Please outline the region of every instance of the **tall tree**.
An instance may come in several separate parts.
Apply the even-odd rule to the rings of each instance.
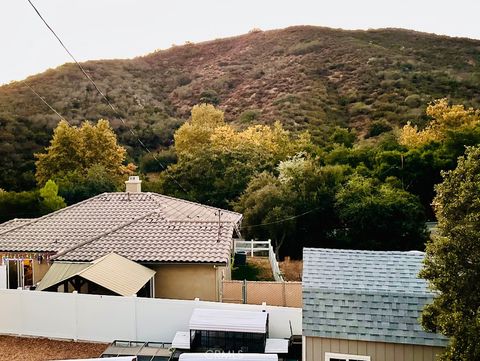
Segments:
[[[459,158],[458,165],[454,170],[443,173],[444,182],[436,186],[437,195],[434,200],[434,205],[438,221],[438,235],[428,243],[426,252],[425,263],[420,275],[428,281],[431,287],[437,294],[432,304],[426,306],[423,313],[422,322],[424,328],[430,331],[439,332],[451,338],[449,345],[441,360],[480,360],[480,293],[478,289],[480,282],[480,147],[469,147],[466,152],[465,156]]]
[[[52,140],[44,153],[36,154],[36,180],[41,187],[50,179],[54,180],[61,184],[61,180],[74,174],[86,175],[93,166],[100,166],[110,178],[120,184],[124,176],[131,173],[135,167],[130,164],[125,166],[126,152],[125,148],[119,145],[115,134],[106,120],[99,120],[95,125],[87,121],[79,127],[71,126],[65,121],[60,122],[54,132]]]
[[[425,226],[425,217],[423,209],[417,197],[389,183],[381,183],[371,178],[355,175],[347,183],[344,188],[336,194],[336,208],[341,224],[341,231],[345,237],[343,246],[363,249],[394,250],[408,250],[423,249],[427,238]]]

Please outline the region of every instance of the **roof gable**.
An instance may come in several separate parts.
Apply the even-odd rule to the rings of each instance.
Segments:
[[[201,254],[204,249],[202,243],[206,239],[192,237],[201,229],[201,225],[191,226],[195,223],[201,224],[205,222],[216,223],[217,227],[215,232],[208,233],[208,240],[218,239],[218,225],[226,223],[230,225],[224,228],[221,235],[222,239],[226,237],[227,228],[230,228],[229,240],[231,241],[233,230],[241,220],[241,214],[161,195],[154,193],[119,193],[105,193],[39,218],[28,221],[13,227],[4,226],[5,230],[0,227],[0,251],[15,252],[40,252],[63,253],[76,250],[91,243],[97,245],[119,246],[133,250],[142,249],[144,237],[148,236],[142,229],[147,228],[154,234],[159,235],[163,232],[170,231],[169,227],[174,223],[183,230],[172,239],[180,243],[196,240],[196,253]],[[93,255],[81,260],[92,260],[110,252],[116,252],[116,248],[108,247],[99,252],[98,247],[95,251],[88,249]],[[149,249],[144,248],[144,255],[153,250],[155,240],[150,238]],[[146,225],[150,215],[154,215],[155,223]],[[116,233],[119,241],[112,242],[111,235]],[[132,227],[135,233],[131,232],[130,224],[146,219]],[[131,253],[119,252],[126,257],[130,257]],[[224,254],[224,247],[223,242],[219,252]],[[220,224],[218,217],[220,211]],[[125,231],[119,232],[124,227]],[[205,262],[209,261],[204,256]]]

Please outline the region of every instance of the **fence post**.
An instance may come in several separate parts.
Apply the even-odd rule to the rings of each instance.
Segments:
[[[252,238],[251,240],[251,257],[255,256],[254,255],[254,242],[253,244],[254,240]]]
[[[246,304],[247,302],[247,281],[248,280],[244,279],[242,287],[242,298],[243,304]]]
[[[287,307],[286,289],[286,286],[285,281],[282,281],[283,298],[283,306],[286,307]]]

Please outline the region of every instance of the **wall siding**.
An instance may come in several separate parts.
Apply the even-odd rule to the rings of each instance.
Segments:
[[[325,361],[325,352],[331,352],[367,356],[371,356],[371,361],[435,361],[437,357],[444,349],[438,347],[415,345],[395,344],[389,343],[332,339],[306,336],[306,354],[305,361]]]
[[[155,297],[160,298],[179,299],[192,300],[196,298],[207,301],[218,301],[220,297],[221,278],[222,270],[226,267],[202,264],[160,264],[156,265],[145,265],[156,271],[155,278]]]

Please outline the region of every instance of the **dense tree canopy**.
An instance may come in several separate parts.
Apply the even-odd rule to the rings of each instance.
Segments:
[[[101,165],[105,170],[109,174],[113,177],[123,176],[129,173],[130,169],[123,164],[126,157],[126,150],[122,146],[118,145],[116,136],[110,126],[108,121],[104,120],[99,120],[95,126],[86,120],[80,127],[70,126],[67,122],[62,120],[54,131],[53,137],[45,153],[40,153],[36,154],[37,159],[36,166],[36,177],[39,184],[44,185],[48,179],[56,179],[61,178],[70,172],[87,172],[89,168],[95,165]]]
[[[178,129],[175,135],[175,147],[178,157],[178,162],[170,166],[167,171],[163,172],[160,179],[160,190],[167,193],[222,207],[228,207],[230,201],[236,199],[246,187],[249,181],[254,174],[267,170],[273,170],[279,161],[308,146],[310,142],[307,133],[293,138],[278,122],[272,126],[251,126],[241,132],[224,122],[223,112],[211,105],[204,104],[193,107],[191,119]]]
[[[0,223],[15,218],[35,218],[62,208],[66,206],[63,198],[58,195],[58,186],[52,180],[48,180],[43,188],[39,190],[18,192],[13,191],[9,192],[0,189]]]
[[[438,222],[438,236],[428,243],[427,247],[425,263],[421,276],[427,279],[430,285],[437,294],[434,302],[426,307],[423,314],[422,323],[427,330],[439,332],[450,337],[450,343],[443,357],[444,360],[459,360],[463,361],[480,359],[480,293],[478,289],[480,282],[480,147],[473,147],[468,149],[465,156],[460,158],[457,167],[453,170],[443,174],[444,181],[436,187],[437,194],[434,201]]]
[[[55,130],[49,146],[45,149],[45,153],[36,154],[37,159],[36,166],[36,176],[38,184],[42,186],[50,179],[56,180],[60,187],[60,193],[64,195],[69,203],[83,199],[106,190],[112,190],[121,185],[126,175],[130,174],[136,168],[131,164],[125,166],[126,150],[122,146],[118,145],[116,136],[107,120],[99,120],[96,125],[86,121],[79,127],[71,126],[65,121],[61,121]]]

